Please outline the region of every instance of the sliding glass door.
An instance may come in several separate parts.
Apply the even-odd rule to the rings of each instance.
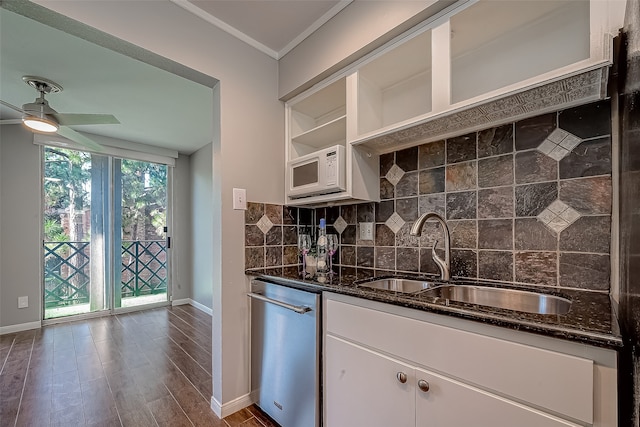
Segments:
[[[43,216],[44,240],[43,244],[44,258],[44,318],[49,319],[72,315],[166,302],[168,298],[168,252],[166,235],[168,172],[166,165],[116,158],[73,150],[44,147]]]

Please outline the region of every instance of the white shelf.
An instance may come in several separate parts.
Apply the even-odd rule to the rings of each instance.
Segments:
[[[344,145],[346,130],[346,114],[333,120],[293,137],[291,143],[302,144],[320,149],[330,146],[335,145],[339,142]]]

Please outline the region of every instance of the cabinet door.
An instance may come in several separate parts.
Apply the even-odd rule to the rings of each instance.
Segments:
[[[415,376],[413,368],[398,361],[335,337],[327,335],[325,345],[324,401],[325,417],[324,425],[331,427],[352,427],[357,426],[378,427],[415,427]],[[406,374],[406,380],[402,384],[397,377],[399,372]]]
[[[416,368],[416,412],[417,426],[426,427],[472,426],[477,427],[579,427],[577,425],[517,403],[437,374]],[[424,391],[419,388],[421,380],[426,381],[428,385],[428,391]]]

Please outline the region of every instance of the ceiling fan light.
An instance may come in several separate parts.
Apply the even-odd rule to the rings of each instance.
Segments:
[[[29,128],[38,132],[53,133],[57,131],[59,127],[57,123],[54,121],[43,117],[39,117],[31,115],[25,115],[22,119],[23,123]]]

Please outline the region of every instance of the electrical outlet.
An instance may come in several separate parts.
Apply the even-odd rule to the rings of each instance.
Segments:
[[[28,307],[28,296],[20,296],[22,297],[18,297],[18,307],[19,309]]]
[[[246,195],[246,189],[233,188],[233,209],[236,210],[246,210],[247,208]]]
[[[364,240],[373,241],[374,237],[373,236],[374,232],[373,231],[374,223],[368,222],[361,222],[360,225],[360,240]]]

